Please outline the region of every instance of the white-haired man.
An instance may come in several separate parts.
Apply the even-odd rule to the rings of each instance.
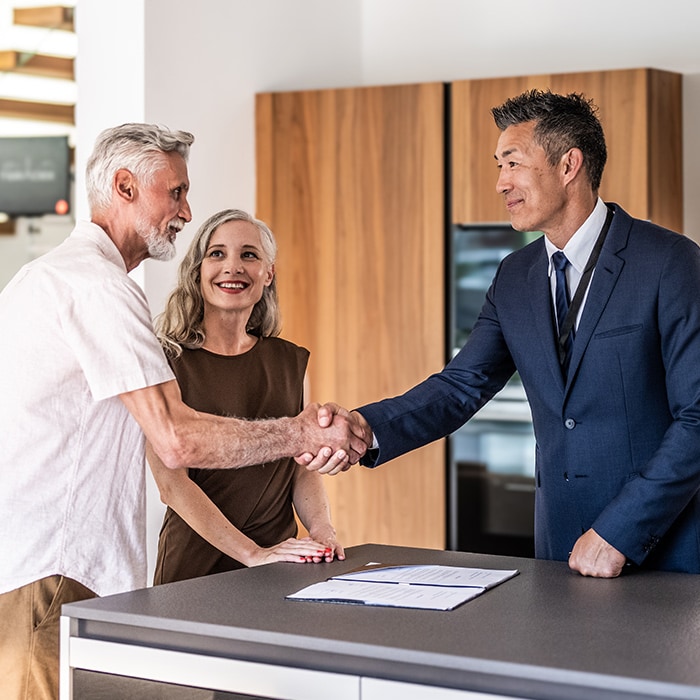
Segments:
[[[341,464],[358,460],[365,447],[342,417],[326,427],[319,426],[315,405],[296,417],[265,421],[244,421],[198,413],[182,403],[178,386],[153,331],[150,312],[143,292],[127,274],[148,257],[163,260],[173,257],[175,237],[189,219],[187,159],[193,135],[146,124],[127,124],[103,131],[87,164],[86,179],[91,220],[78,222],[70,237],[54,250],[24,267],[0,294],[0,321],[5,330],[0,345],[0,518],[3,536],[0,542],[0,675],[4,699],[53,698],[58,696],[58,622],[62,603],[146,586],[144,434],[167,467],[229,468],[255,464],[308,452]]]

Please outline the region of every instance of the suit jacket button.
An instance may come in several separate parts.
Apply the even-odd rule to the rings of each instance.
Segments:
[[[575,420],[571,418],[567,418],[564,423],[565,427],[569,430],[572,430],[576,425],[576,424]]]

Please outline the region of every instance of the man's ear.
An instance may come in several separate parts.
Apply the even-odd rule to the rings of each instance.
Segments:
[[[121,169],[116,172],[114,179],[116,194],[121,198],[128,201],[133,201],[135,192],[135,182],[133,174],[129,170]]]
[[[583,167],[583,154],[581,150],[577,148],[571,148],[562,156],[561,163],[561,171],[565,184],[573,180],[582,169]]]

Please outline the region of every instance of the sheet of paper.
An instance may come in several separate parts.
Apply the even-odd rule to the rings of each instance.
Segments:
[[[393,566],[377,568],[374,564],[333,577],[337,580],[348,580],[373,582],[404,583],[446,587],[474,587],[489,588],[516,575],[518,570],[499,570],[433,565]]]
[[[450,610],[484,592],[484,588],[466,588],[427,586],[416,586],[404,584],[390,584],[330,579],[310,586],[286,597],[290,599],[339,603],[349,603],[366,605],[438,610]]]

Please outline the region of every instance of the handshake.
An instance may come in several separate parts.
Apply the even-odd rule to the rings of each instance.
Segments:
[[[294,456],[296,462],[310,470],[325,474],[334,475],[347,470],[359,460],[371,446],[373,441],[373,434],[369,425],[362,415],[356,411],[351,412],[334,403],[321,404],[315,403],[309,405],[294,420],[298,422],[299,432],[303,451]]]

